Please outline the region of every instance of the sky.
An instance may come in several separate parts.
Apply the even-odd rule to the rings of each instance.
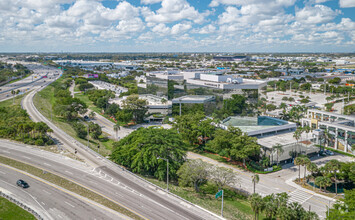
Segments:
[[[122,0],[111,0],[107,1],[91,0],[0,0],[0,52],[231,52],[235,53],[248,52],[355,52],[355,0]]]

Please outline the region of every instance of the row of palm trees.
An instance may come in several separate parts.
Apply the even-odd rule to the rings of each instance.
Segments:
[[[273,194],[263,197],[255,193],[250,196],[249,199],[251,207],[254,212],[254,218],[255,220],[259,219],[259,215],[264,212],[266,219],[270,219],[292,220],[300,219],[307,220],[318,220],[319,218],[317,214],[311,211],[307,211],[303,208],[301,204],[296,202],[288,203],[289,196],[285,192],[283,193]]]
[[[315,173],[319,173],[318,172],[322,174],[322,176],[320,176],[316,177],[314,183],[318,186],[319,186],[321,191],[323,187],[324,190],[328,187],[332,185],[332,181],[331,176],[333,179],[334,184],[335,182],[335,187],[336,193],[337,195],[337,185],[338,181],[337,174],[341,167],[341,163],[337,160],[333,159],[326,163],[324,167],[318,168],[316,164],[310,161],[310,159],[304,156],[300,156],[296,158],[295,157],[294,163],[297,167],[298,165],[299,175],[298,182],[301,183],[301,179],[300,175],[301,167],[302,165],[304,168],[304,177],[302,183],[303,184],[305,184],[307,173],[306,175],[307,170],[311,172],[311,176],[313,177]]]

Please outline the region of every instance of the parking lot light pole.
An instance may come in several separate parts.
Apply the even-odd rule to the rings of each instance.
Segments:
[[[158,157],[157,158],[157,159],[161,159],[166,161],[167,163],[167,191],[169,191],[169,184],[168,186],[169,180],[169,160],[164,158]]]

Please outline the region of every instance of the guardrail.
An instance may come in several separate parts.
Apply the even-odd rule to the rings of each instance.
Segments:
[[[24,204],[16,199],[6,194],[1,191],[0,192],[0,196],[1,196],[6,199],[22,208],[23,209],[27,211],[33,215],[36,219],[40,220],[44,220],[44,218],[34,210],[28,206]]]

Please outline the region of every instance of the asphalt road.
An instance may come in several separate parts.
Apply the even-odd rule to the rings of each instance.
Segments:
[[[191,205],[183,201],[179,200],[163,191],[155,188],[153,186],[137,180],[133,177],[129,178],[130,175],[123,170],[118,173],[114,173],[105,167],[100,167],[94,168],[76,160],[71,159],[64,156],[45,151],[32,147],[4,140],[0,140],[0,155],[15,159],[35,166],[53,173],[57,174],[81,185],[108,198],[129,209],[147,219],[214,219],[214,218]],[[195,213],[201,213],[200,216],[195,216]]]
[[[33,121],[44,121],[54,132],[50,134],[60,145],[69,151],[74,152],[75,149],[78,149],[78,157],[85,160],[88,166],[93,167],[91,168],[105,179],[101,184],[97,184],[100,178],[96,178],[90,182],[77,177],[83,177],[83,175],[74,175],[78,170],[74,170],[70,167],[64,170],[62,166],[52,165],[46,168],[51,170],[58,169],[57,171],[65,174],[65,170],[72,173],[71,178],[82,184],[90,185],[96,191],[101,193],[121,204],[127,207],[136,213],[148,219],[216,219],[220,217],[211,213],[192,204],[187,203],[161,190],[125,171],[115,164],[92,151],[71,137],[53,124],[41,114],[38,111],[33,104],[33,97],[38,90],[38,88],[29,93],[22,101],[22,105],[27,111]],[[113,192],[112,187],[116,185],[121,194],[117,191]],[[32,163],[46,159],[47,158],[38,159]],[[51,161],[46,161],[47,164],[51,164]],[[23,155],[24,151],[18,154]],[[33,155],[28,157],[33,159]],[[45,166],[42,162],[41,167]]]
[[[30,207],[38,213],[45,219],[129,219],[129,218],[113,211],[90,200],[51,184],[36,177],[27,175],[27,174],[0,164],[0,190]],[[17,186],[15,182],[19,179],[25,180],[28,183],[30,187],[25,189]]]
[[[13,90],[17,91],[18,89],[22,93],[28,92],[29,90],[39,88],[44,85],[45,85],[47,81],[51,81],[56,77],[53,75],[61,74],[61,71],[55,68],[40,65],[30,64],[24,64],[27,68],[33,71],[33,74],[30,76],[20,80],[13,83],[6,84],[0,87],[1,91],[0,92],[0,101],[2,101],[13,98],[13,96],[11,93],[12,89]],[[44,76],[47,75],[47,78],[42,79],[40,78]]]

